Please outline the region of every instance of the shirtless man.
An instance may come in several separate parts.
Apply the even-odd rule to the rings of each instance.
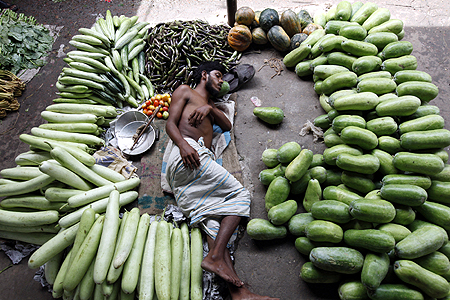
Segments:
[[[183,165],[188,167],[193,173],[202,167],[198,152],[187,142],[186,138],[197,141],[203,137],[204,147],[211,148],[213,132],[213,124],[217,124],[224,131],[230,131],[232,126],[226,115],[214,104],[213,99],[217,97],[223,82],[222,77],[224,70],[223,66],[216,62],[207,62],[199,66],[196,72],[197,85],[194,90],[187,85],[181,85],[174,91],[170,108],[170,114],[166,124],[167,133],[179,150]],[[261,296],[250,292],[236,274],[227,245],[232,235],[241,221],[242,216],[230,214],[221,217],[220,228],[215,238],[207,234],[207,239],[210,251],[202,262],[202,268],[207,271],[215,273],[227,282],[233,300],[242,299],[275,299],[269,297]]]

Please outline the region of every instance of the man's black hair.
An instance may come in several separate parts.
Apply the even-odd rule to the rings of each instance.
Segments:
[[[203,62],[194,70],[193,77],[195,83],[198,84],[200,83],[202,74],[202,71],[206,71],[209,74],[211,71],[216,70],[220,71],[224,75],[226,71],[225,67],[219,62],[217,61],[206,61],[204,62]]]

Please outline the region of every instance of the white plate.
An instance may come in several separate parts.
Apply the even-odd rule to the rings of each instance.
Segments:
[[[119,134],[123,127],[124,127],[131,122],[136,121],[141,121],[146,122],[150,119],[143,112],[136,110],[131,110],[126,112],[119,116],[119,117],[115,123],[115,127],[114,128],[116,137]]]
[[[117,136],[118,144],[119,147],[122,152],[128,155],[138,155],[143,153],[149,149],[153,144],[155,140],[155,132],[152,126],[150,125],[140,138],[138,143],[134,146],[133,150],[130,150],[134,142],[133,137],[137,130],[141,125],[145,126],[146,122],[140,121],[134,121],[129,123],[122,128]]]

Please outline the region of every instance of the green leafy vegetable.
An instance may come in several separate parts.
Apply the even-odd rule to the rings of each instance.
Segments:
[[[49,30],[40,24],[36,24],[36,20],[32,17],[28,17],[22,14],[17,14],[7,9],[0,17],[0,69],[10,71],[14,74],[17,74],[19,70],[27,69],[31,69],[43,66],[45,64],[44,57],[47,56],[53,45],[53,37],[50,35]]]

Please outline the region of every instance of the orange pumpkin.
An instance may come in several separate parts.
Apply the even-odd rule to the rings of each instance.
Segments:
[[[235,22],[238,24],[240,24],[248,26],[252,25],[252,24],[255,19],[255,12],[250,7],[244,6],[245,7],[241,7],[236,11],[235,16]]]
[[[228,34],[227,40],[230,47],[237,51],[241,52],[245,50],[249,47],[252,42],[252,34],[249,28],[245,25],[238,25],[231,28]]]

